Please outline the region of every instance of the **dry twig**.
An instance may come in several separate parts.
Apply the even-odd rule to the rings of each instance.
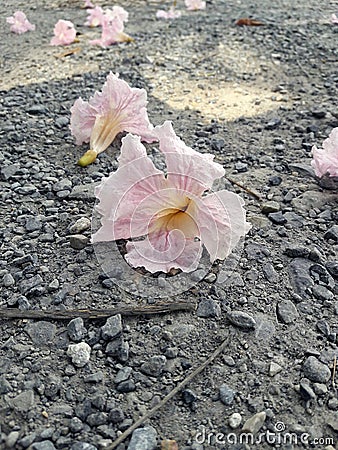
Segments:
[[[132,425],[119,436],[111,445],[107,447],[107,450],[113,450],[121,443],[137,428],[145,421],[151,417],[161,408],[172,398],[188,384],[191,380],[205,369],[216,357],[222,353],[224,349],[228,346],[230,339],[230,333],[226,338],[221,344],[208,358],[180,383],[153,408],[140,418]]]

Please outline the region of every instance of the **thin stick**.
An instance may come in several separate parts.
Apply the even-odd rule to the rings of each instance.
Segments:
[[[117,438],[111,445],[107,447],[107,450],[113,450],[121,443],[137,428],[146,420],[150,418],[172,398],[190,382],[193,378],[204,370],[217,356],[221,354],[223,350],[227,347],[230,339],[230,334],[226,338],[216,350],[198,367],[189,375],[181,382],[167,395],[162,399],[162,401],[140,418]]]
[[[336,372],[337,362],[337,358],[335,354],[334,357],[333,365],[332,380],[332,386],[334,390],[336,388],[335,381]]]
[[[60,310],[22,310],[15,308],[0,308],[0,319],[45,319],[68,320],[72,318],[79,317],[86,319],[100,319],[109,317],[120,313],[123,316],[130,316],[147,315],[160,314],[177,311],[192,311],[196,309],[196,304],[191,302],[173,302],[171,303],[163,303],[141,306],[136,306],[123,305],[108,309],[96,310],[82,309]]]
[[[260,201],[262,201],[262,197],[257,193],[246,187],[242,184],[236,181],[231,178],[227,177],[225,177],[227,180],[240,188],[245,191],[249,194],[253,196]]]

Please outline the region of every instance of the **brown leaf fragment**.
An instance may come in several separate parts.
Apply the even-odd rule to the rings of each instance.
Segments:
[[[261,26],[266,25],[262,22],[254,19],[246,18],[241,18],[237,20],[236,23],[237,26]]]
[[[162,440],[161,445],[161,450],[179,450],[177,442],[174,440],[164,439],[166,440]]]
[[[79,47],[75,47],[77,48],[67,50],[60,54],[54,56],[57,58],[61,58],[60,59],[64,57],[70,56],[80,51],[82,49]]]

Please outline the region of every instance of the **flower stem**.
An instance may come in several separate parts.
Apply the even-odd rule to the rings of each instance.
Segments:
[[[78,163],[81,167],[85,167],[89,165],[95,161],[97,156],[97,152],[93,150],[89,150],[79,159]]]

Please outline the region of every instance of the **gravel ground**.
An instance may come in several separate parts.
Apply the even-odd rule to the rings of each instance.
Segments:
[[[21,36],[10,33],[7,24],[1,27],[1,160],[0,263],[1,307],[41,310],[86,308],[91,309],[110,308],[120,304],[145,305],[148,300],[123,291],[104,274],[89,242],[92,209],[94,205],[93,186],[116,167],[117,142],[92,165],[84,169],[75,164],[87,147],[76,147],[69,130],[69,109],[79,96],[86,99],[101,87],[109,71],[117,72],[134,87],[145,87],[149,96],[148,114],[155,125],[172,119],[176,133],[197,151],[213,153],[226,170],[226,175],[260,195],[259,199],[224,180],[224,186],[243,195],[252,228],[229,276],[230,267],[214,265],[206,277],[187,292],[179,294],[175,300],[190,300],[198,305],[196,312],[171,313],[159,316],[100,320],[14,320],[0,319],[0,448],[43,450],[63,449],[80,450],[105,449],[135,421],[156,404],[209,356],[226,337],[230,340],[225,351],[118,448],[133,450],[155,450],[163,438],[176,440],[180,449],[259,449],[338,448],[338,397],[334,382],[335,360],[338,355],[338,224],[337,190],[321,187],[310,169],[311,147],[322,142],[338,123],[337,27],[330,23],[330,15],[338,10],[338,2],[326,0],[295,3],[291,0],[209,1],[205,11],[184,14],[172,23],[154,19],[160,2],[119,1],[131,14],[125,29],[136,41],[104,50],[87,44],[98,32],[82,26],[86,15],[82,1],[2,0],[0,7],[2,20],[20,8],[38,28]],[[72,20],[80,34],[79,41],[68,48],[80,50],[63,57],[64,48],[48,46],[54,24],[58,18]],[[234,22],[241,17],[252,17],[265,23],[260,27],[237,27]]]

